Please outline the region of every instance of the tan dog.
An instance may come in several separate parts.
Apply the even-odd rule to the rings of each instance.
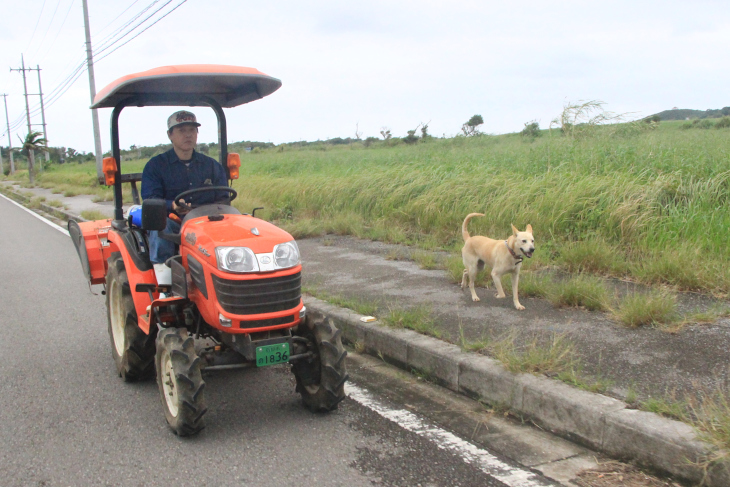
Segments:
[[[523,258],[526,257],[531,258],[535,248],[531,225],[527,224],[525,232],[521,232],[512,224],[513,234],[506,240],[496,240],[482,236],[470,236],[467,229],[468,221],[475,216],[485,216],[477,212],[467,215],[462,225],[462,234],[465,244],[462,250],[464,268],[461,286],[464,290],[468,278],[473,302],[479,300],[474,288],[474,283],[478,272],[483,269],[485,264],[491,268],[491,274],[497,289],[496,298],[505,298],[500,277],[511,272],[512,278],[513,303],[517,310],[524,310],[518,299],[518,292],[519,274]]]

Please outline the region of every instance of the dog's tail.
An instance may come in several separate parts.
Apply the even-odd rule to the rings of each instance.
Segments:
[[[484,214],[478,213],[472,213],[467,215],[462,225],[462,235],[465,242],[470,238],[470,235],[467,228],[468,223],[472,217],[477,216],[484,216]]]

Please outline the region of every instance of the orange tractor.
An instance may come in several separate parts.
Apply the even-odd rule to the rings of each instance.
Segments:
[[[240,155],[227,153],[226,119],[223,110],[271,95],[282,82],[251,68],[216,65],[183,65],[163,67],[122,77],[100,91],[91,108],[113,108],[111,119],[112,157],[105,158],[99,172],[101,183],[114,187],[114,219],[69,224],[69,231],[89,283],[104,285],[112,353],[119,375],[127,382],[156,377],[166,420],[174,432],[181,436],[193,435],[203,429],[206,406],[202,370],[290,364],[304,404],[313,411],[332,411],[345,396],[343,387],[347,377],[340,333],[327,318],[307,315],[301,296],[301,264],[298,246],[291,235],[254,215],[242,213],[230,204],[238,193],[230,186],[198,188],[182,193],[174,199],[180,206],[187,206],[186,197],[195,192],[213,191],[227,195],[225,200],[192,208],[181,220],[180,234],[164,233],[168,215],[166,200],[148,199],[141,203],[140,214],[124,216],[122,201],[122,183],[130,183],[133,203],[140,204],[136,182],[141,181],[141,173],[122,174],[118,124],[120,113],[126,107],[157,106],[212,107],[218,120],[220,157],[230,182],[239,177]],[[180,252],[166,262],[171,274],[170,283],[159,283],[149,257],[148,231],[160,231],[160,237],[174,242]]]

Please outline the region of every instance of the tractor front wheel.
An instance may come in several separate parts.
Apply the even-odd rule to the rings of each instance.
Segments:
[[[205,403],[203,392],[205,385],[202,379],[200,367],[200,359],[197,355],[194,348],[194,339],[188,336],[187,330],[183,328],[164,328],[158,334],[157,341],[156,366],[158,386],[166,419],[173,432],[179,436],[189,436],[197,433],[205,427],[203,417],[207,410]]]
[[[154,376],[155,337],[152,331],[149,336],[140,329],[127,275],[121,253],[116,252],[109,258],[106,279],[106,299],[108,319],[108,329],[111,341],[112,352],[118,373],[127,382],[149,379]]]
[[[341,331],[337,329],[329,318],[308,315],[298,327],[294,334],[303,338],[307,341],[309,351],[313,353],[313,358],[309,360],[302,360],[293,364],[292,368],[297,384],[297,390],[301,395],[304,405],[314,412],[325,412],[337,409],[338,405],[345,397],[344,384],[348,378],[345,365],[346,352],[341,341]]]

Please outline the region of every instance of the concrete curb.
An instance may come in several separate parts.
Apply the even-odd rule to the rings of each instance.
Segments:
[[[337,307],[307,295],[304,299],[308,312],[320,313],[329,317],[342,332],[345,341],[363,347],[366,352],[406,370],[415,370],[425,373],[442,385],[452,390],[494,405],[502,405],[549,431],[612,457],[627,461],[631,461],[693,483],[716,487],[727,487],[730,483],[730,464],[713,465],[707,471],[698,465],[713,456],[714,447],[698,438],[696,431],[689,425],[651,413],[630,409],[622,401],[577,389],[557,380],[525,374],[515,374],[508,371],[496,360],[477,354],[464,352],[457,346],[408,330],[387,328],[377,322],[365,323],[360,321],[361,315],[349,310]]]
[[[80,216],[78,216],[66,211],[63,209],[51,206],[41,202],[39,205],[40,210],[46,213],[67,221],[72,220],[80,222],[88,221]],[[26,206],[31,200],[31,198],[15,191],[11,187],[0,185],[0,192],[1,192],[10,198]]]

